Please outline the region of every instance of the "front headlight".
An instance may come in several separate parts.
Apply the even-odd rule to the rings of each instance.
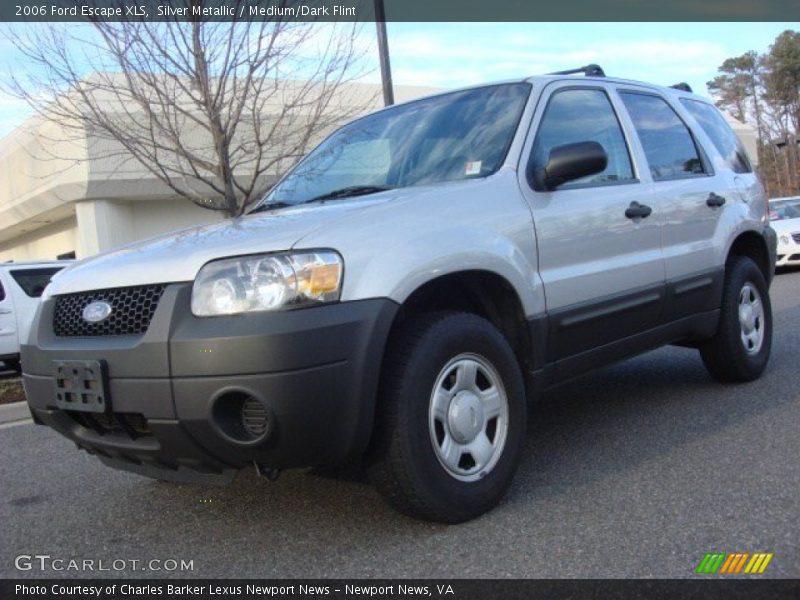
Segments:
[[[197,316],[228,315],[256,311],[266,311],[335,301],[339,300],[343,269],[342,259],[336,252],[328,250],[310,252],[282,253],[229,258],[211,262],[202,267],[195,280],[192,293],[192,313]]]

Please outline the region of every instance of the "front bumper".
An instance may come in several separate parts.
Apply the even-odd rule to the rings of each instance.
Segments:
[[[775,263],[777,267],[790,266],[796,266],[800,265],[800,244],[790,235],[783,234],[777,238],[777,254]],[[781,241],[782,237],[787,241]]]
[[[29,342],[22,349],[24,386],[34,416],[113,466],[165,479],[192,480],[228,479],[234,470],[254,462],[273,468],[283,468],[342,462],[363,452],[370,437],[382,352],[398,306],[389,299],[364,300],[289,311],[197,319],[190,311],[191,284],[173,284],[166,288],[146,333],[138,336],[58,337],[52,333],[53,299],[42,302]],[[54,360],[104,360],[107,366],[108,386],[112,414],[96,419],[55,407]],[[254,443],[231,439],[212,417],[214,403],[233,394],[245,394],[262,402],[270,419],[269,436]]]
[[[794,266],[800,266],[800,247],[794,251],[788,250],[782,251],[779,248],[776,264],[777,267]]]

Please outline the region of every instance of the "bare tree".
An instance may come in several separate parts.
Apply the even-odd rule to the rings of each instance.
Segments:
[[[305,23],[279,16],[257,21],[248,18],[246,9],[244,19],[223,22],[200,18],[159,22],[91,20],[89,24],[50,23],[11,30],[9,34],[26,57],[29,65],[24,74],[12,74],[8,92],[26,101],[42,118],[59,123],[61,130],[90,141],[90,154],[124,161],[135,160],[176,194],[204,207],[236,217],[262,196],[275,177],[308,151],[310,144],[331,128],[365,109],[370,100],[348,85],[364,73],[363,51],[359,46],[358,26],[354,23]],[[176,0],[170,6],[185,6],[191,16],[193,7],[208,4],[205,0]],[[246,0],[233,1],[235,16]],[[104,6],[124,3],[105,1]],[[284,0],[286,7],[297,2]]]

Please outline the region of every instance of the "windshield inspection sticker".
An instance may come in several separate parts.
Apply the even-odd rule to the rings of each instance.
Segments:
[[[482,163],[482,161],[471,161],[466,163],[465,168],[465,175],[467,176],[480,174]]]

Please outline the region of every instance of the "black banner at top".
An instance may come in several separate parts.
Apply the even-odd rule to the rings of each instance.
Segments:
[[[628,22],[651,21],[789,21],[800,19],[800,0],[792,0],[601,0],[383,0],[387,22],[576,22],[611,21]],[[215,20],[219,21],[256,20],[327,21],[375,21],[375,0],[4,0],[0,5],[0,21],[13,22],[83,21],[92,20],[116,21]]]

